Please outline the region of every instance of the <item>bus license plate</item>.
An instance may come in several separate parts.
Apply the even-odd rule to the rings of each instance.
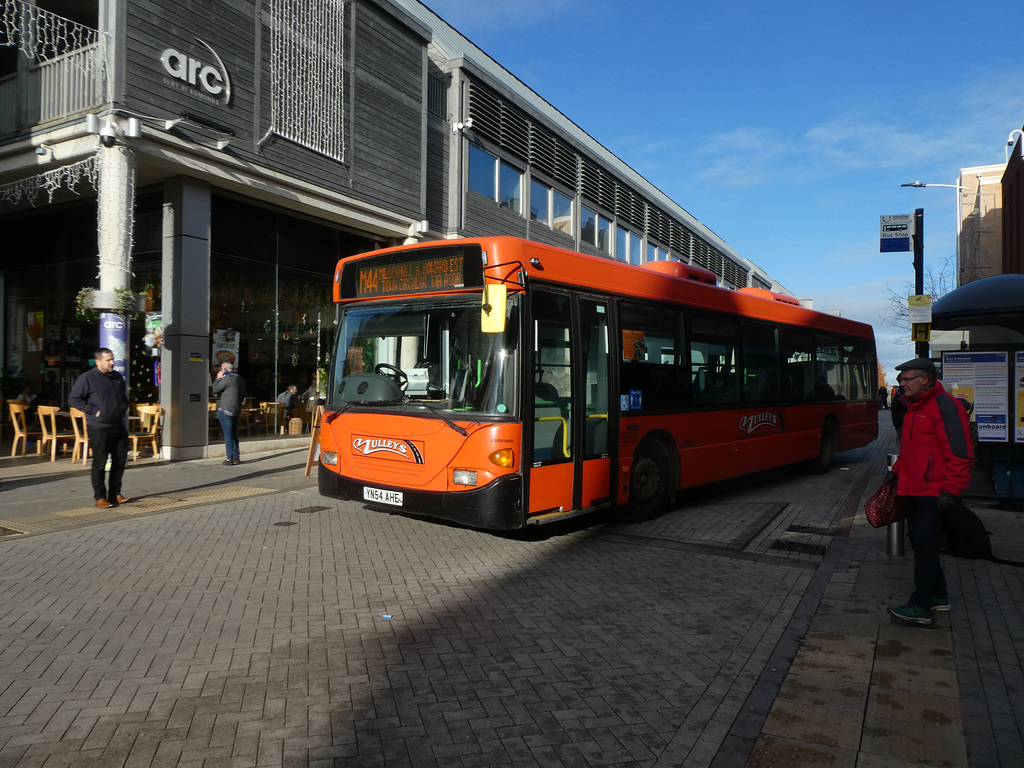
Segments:
[[[402,507],[403,503],[403,493],[398,491],[392,491],[369,487],[364,486],[364,500],[373,502]]]

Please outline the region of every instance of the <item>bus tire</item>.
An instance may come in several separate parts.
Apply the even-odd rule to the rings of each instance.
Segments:
[[[638,449],[634,456],[630,476],[629,503],[620,518],[623,522],[636,523],[653,519],[662,514],[673,496],[673,475],[668,451],[662,442],[652,439],[644,442]]]
[[[822,424],[819,451],[819,456],[811,461],[811,469],[816,474],[823,474],[827,473],[833,464],[834,458],[836,451],[838,439],[838,435],[835,428],[830,422]]]

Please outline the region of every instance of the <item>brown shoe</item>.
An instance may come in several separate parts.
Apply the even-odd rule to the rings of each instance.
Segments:
[[[234,462],[230,459],[227,459],[222,462],[223,465],[230,465]]]
[[[116,503],[121,504],[127,503],[127,502],[131,501],[131,497],[126,497],[120,494],[116,495]]]
[[[240,464],[240,460],[239,458],[235,458],[231,460],[231,464],[234,465],[238,465]]]
[[[111,502],[105,499],[98,499],[94,502],[96,507],[105,509],[114,506]]]

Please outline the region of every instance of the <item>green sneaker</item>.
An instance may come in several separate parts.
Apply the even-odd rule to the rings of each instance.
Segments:
[[[950,604],[948,598],[932,598],[930,602],[930,610],[933,612],[946,612],[950,611]]]
[[[907,605],[896,607],[890,606],[887,610],[889,614],[902,621],[907,622],[925,625],[930,625],[932,621],[931,611],[921,606],[907,604]]]

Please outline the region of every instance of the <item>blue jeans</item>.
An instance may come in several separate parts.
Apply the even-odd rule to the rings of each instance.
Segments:
[[[239,458],[239,447],[237,431],[238,423],[238,415],[232,415],[222,410],[218,409],[217,414],[225,439],[225,445],[226,459],[231,460]]]
[[[907,513],[908,531],[914,552],[914,570],[915,588],[908,603],[929,609],[933,598],[948,600],[948,590],[940,560],[940,554],[942,531],[942,518],[938,508],[938,498],[927,496],[901,496],[901,501],[906,505]]]

